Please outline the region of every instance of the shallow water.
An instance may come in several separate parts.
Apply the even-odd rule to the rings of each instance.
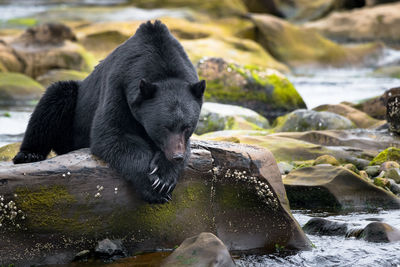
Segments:
[[[258,256],[250,256],[242,258],[235,262],[240,266],[258,267],[265,266],[305,267],[312,266],[352,266],[373,267],[378,266],[383,267],[396,266],[400,266],[400,242],[390,243],[372,243],[357,239],[334,236],[323,236],[307,235],[311,241],[316,246],[310,251],[303,251],[291,256],[282,257],[278,255]],[[376,213],[354,213],[342,215],[315,214],[311,213],[307,214],[299,211],[294,211],[294,216],[302,227],[311,217],[324,217],[330,220],[350,223],[355,228],[362,228],[373,221],[382,221],[400,229],[400,210],[395,210],[391,211],[383,211]]]
[[[381,77],[375,77],[373,74],[373,68],[328,68],[326,69],[297,69],[294,75],[289,75],[289,79],[303,98],[308,108],[310,109],[323,104],[336,104],[344,101],[355,102],[380,95],[385,91],[391,88],[400,86],[400,79]],[[400,62],[400,51],[391,49],[386,49],[380,59],[374,62],[374,66],[379,66],[390,65],[396,62]]]

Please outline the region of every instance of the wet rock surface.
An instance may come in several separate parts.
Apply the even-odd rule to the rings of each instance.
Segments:
[[[77,252],[89,248],[91,243],[111,236],[115,239],[122,239],[128,254],[160,248],[172,248],[188,237],[203,232],[215,233],[224,243],[230,251],[274,251],[276,242],[290,249],[309,249],[309,241],[291,215],[278,167],[271,153],[264,149],[238,144],[195,141],[192,144],[192,155],[190,163],[173,194],[172,201],[164,205],[150,205],[142,202],[137,196],[133,189],[103,162],[90,155],[87,148],[40,162],[30,164],[14,165],[7,163],[0,163],[0,193],[6,203],[13,202],[18,212],[13,218],[3,221],[0,238],[0,256],[5,262],[53,264],[64,260],[55,260],[53,255],[65,255],[64,262],[73,259]],[[50,245],[51,250],[35,248]]]
[[[365,180],[353,172],[342,167],[326,166],[314,166],[298,169],[288,174],[283,180],[287,193],[290,204],[292,208],[308,208],[313,209],[318,208],[338,210],[344,210],[361,211],[375,208],[396,209],[400,208],[400,198],[389,192]]]
[[[236,266],[230,255],[228,250],[221,240],[211,233],[202,233],[197,236],[185,239],[185,241],[169,256],[165,260],[161,265],[162,267],[196,266],[230,267]]]

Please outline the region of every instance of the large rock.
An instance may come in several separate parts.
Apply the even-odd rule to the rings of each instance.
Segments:
[[[383,123],[381,121],[374,119],[367,114],[361,111],[350,106],[343,104],[328,105],[330,104],[326,105],[322,105],[315,108],[314,109],[314,110],[319,111],[326,111],[334,113],[343,116],[347,118],[353,122],[357,128],[367,128],[376,126]]]
[[[350,42],[370,41],[381,40],[390,43],[396,43],[400,41],[400,14],[398,11],[400,8],[400,3],[394,3],[359,9],[357,9],[345,12],[336,12],[323,19],[305,24],[305,28],[316,30],[325,36],[336,40]],[[351,24],[351,28],[347,26]]]
[[[326,166],[316,166],[303,168],[290,172],[283,180],[287,193],[291,208],[320,208],[336,210],[367,210],[373,208],[400,208],[400,198],[389,192],[368,182],[353,172],[342,167]]]
[[[238,106],[222,104],[215,103],[205,102],[202,107],[200,116],[195,133],[199,135],[209,132],[224,130],[236,130],[240,129],[247,130],[258,130],[265,129],[270,127],[268,120],[259,114],[249,109]]]
[[[0,41],[0,72],[22,72],[25,67],[25,63],[19,56],[11,46],[5,42],[1,40]]]
[[[312,218],[303,226],[303,230],[308,234],[315,235],[338,236],[345,236],[348,230],[348,227],[346,223],[341,223],[321,218]]]
[[[400,241],[400,230],[391,226],[391,225],[385,223],[379,222],[372,222],[366,226],[360,234],[359,237],[364,239],[367,241],[371,242],[382,243],[395,242]]]
[[[201,61],[197,66],[200,77],[207,80],[207,89],[205,93],[205,99],[209,101],[238,105],[249,108],[259,113],[269,119],[272,119],[289,111],[306,107],[305,103],[294,87],[286,77],[278,71],[270,69],[264,69],[260,67],[239,65],[227,62],[221,58],[211,58]]]
[[[74,42],[74,38],[71,31],[68,31],[63,28],[70,29],[65,26],[59,26],[53,29],[52,24],[45,24],[45,25],[29,28],[20,36],[14,39],[10,44],[13,49],[18,56],[20,60],[24,62],[24,67],[22,72],[32,77],[36,77],[46,73],[47,72],[52,69],[69,69],[90,71],[93,67],[95,62],[91,55],[80,45]]]
[[[0,104],[7,105],[19,103],[27,103],[33,100],[39,99],[42,94],[44,90],[43,86],[31,78],[19,73],[14,73],[7,72],[3,73],[0,73]]]
[[[276,243],[291,249],[308,249],[310,243],[291,214],[279,171],[272,154],[265,149],[236,144],[197,141],[192,143],[192,156],[189,165],[174,191],[172,201],[164,205],[149,205],[140,200],[131,185],[122,179],[103,162],[88,153],[88,148],[37,163],[16,165],[5,163],[0,164],[0,192],[11,216],[4,219],[0,228],[0,258],[6,263],[13,263],[17,265],[32,264],[53,264],[55,260],[54,255],[63,255],[64,262],[72,259],[76,254],[97,241],[109,237],[123,240],[128,253],[174,247],[188,237],[204,232],[214,233],[222,240],[229,250],[269,252],[274,251]]]
[[[202,233],[198,235],[187,239],[169,256],[164,261],[161,266],[165,267],[194,266],[232,267],[236,266],[235,265],[226,247],[221,240],[211,233]]]
[[[327,39],[312,29],[305,29],[294,25],[284,20],[268,15],[257,15],[250,16],[257,28],[255,39],[273,56],[277,59],[292,66],[305,65],[327,65],[340,66],[352,64],[361,64],[370,57],[379,55],[381,51],[382,45],[378,44],[369,44],[357,45],[349,47],[342,46]]]
[[[274,130],[277,132],[301,132],[313,130],[328,130],[349,129],[354,128],[353,123],[348,119],[340,115],[331,112],[323,111],[319,112],[312,110],[300,109],[292,112],[282,117],[277,118],[277,119],[274,123]]]

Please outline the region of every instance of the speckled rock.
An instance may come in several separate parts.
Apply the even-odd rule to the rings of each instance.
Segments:
[[[348,119],[340,115],[334,113],[323,111],[319,112],[312,110],[299,109],[292,112],[284,116],[277,118],[273,125],[275,131],[280,132],[301,132],[313,130],[321,130],[344,129],[349,129],[354,128],[353,123]]]
[[[278,167],[271,153],[263,148],[225,142],[193,141],[190,162],[173,193],[172,201],[163,205],[149,205],[140,200],[132,187],[103,162],[88,153],[88,149],[83,149],[36,163],[15,165],[8,162],[0,163],[0,181],[8,181],[0,184],[0,193],[4,198],[2,202],[15,204],[17,210],[22,210],[12,218],[4,220],[0,229],[0,258],[6,263],[13,263],[17,265],[32,264],[55,264],[53,255],[63,254],[65,263],[73,259],[76,253],[105,238],[122,239],[128,254],[164,248],[171,249],[188,237],[204,232],[212,232],[222,240],[229,250],[242,251],[259,251],[263,253],[274,252],[276,242],[290,249],[309,249],[310,243],[291,214]],[[52,250],[36,248],[46,248],[50,246]],[[25,240],[18,243],[14,240]]]
[[[224,104],[205,102],[203,104],[198,124],[195,133],[200,135],[209,132],[224,130],[260,130],[265,129],[270,127],[268,120],[256,112],[249,109],[238,106]]]

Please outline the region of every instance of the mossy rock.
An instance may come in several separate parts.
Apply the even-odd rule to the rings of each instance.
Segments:
[[[153,9],[156,8],[164,8],[168,7],[177,8],[190,8],[194,10],[202,12],[218,17],[224,16],[239,15],[243,15],[247,13],[247,9],[241,0],[211,0],[207,1],[195,0],[167,0],[169,1],[161,0],[130,0],[128,1],[138,7]]]
[[[10,144],[0,147],[0,161],[11,161],[18,152],[21,144],[19,141],[18,143],[14,143]]]
[[[343,46],[327,39],[312,29],[306,29],[293,25],[286,21],[269,15],[253,15],[251,17],[258,29],[256,39],[269,53],[277,59],[291,66],[308,65],[321,65],[342,66],[350,64],[362,64],[367,57],[378,56],[383,45],[377,44],[365,44],[348,47]]]
[[[35,26],[38,24],[38,19],[34,18],[24,17],[26,18],[16,18],[10,19],[5,22],[6,26],[10,27],[23,28]]]
[[[340,115],[334,113],[328,112],[323,111],[319,112],[312,110],[299,109],[292,112],[281,117],[278,117],[274,122],[273,127],[276,132],[300,132],[313,130],[348,129],[354,128],[354,124],[348,119]]]
[[[89,73],[85,72],[82,72],[74,70],[64,70],[60,69],[62,70],[52,70],[43,75],[39,76],[36,80],[45,87],[47,87],[53,83],[58,81],[77,80],[82,80],[86,78],[87,77]]]
[[[324,155],[315,159],[314,163],[313,163],[314,165],[325,164],[329,164],[333,166],[339,166],[340,164],[335,157],[328,155]]]
[[[198,124],[195,133],[200,135],[209,132],[224,130],[261,130],[269,128],[269,124],[268,120],[259,114],[249,109],[238,106],[214,103],[207,102],[203,104]]]
[[[26,103],[40,98],[44,90],[43,86],[31,78],[22,74],[18,73],[12,73],[8,72],[6,73],[0,73],[0,103],[5,104],[22,103]]]
[[[271,69],[266,69],[258,66],[250,65],[240,65],[226,62],[223,58],[210,58],[200,61],[197,67],[200,78],[207,80],[207,89],[204,96],[207,101],[238,105],[254,110],[269,119],[273,119],[280,114],[299,108],[305,107],[305,103],[294,87],[286,77],[278,71]]]
[[[373,181],[374,185],[378,186],[385,189],[390,188],[390,181],[388,179],[381,177],[376,177]]]
[[[393,147],[389,147],[378,154],[370,163],[371,167],[373,165],[380,165],[385,162],[388,161],[395,161],[399,163],[400,163],[400,149],[398,148]]]

